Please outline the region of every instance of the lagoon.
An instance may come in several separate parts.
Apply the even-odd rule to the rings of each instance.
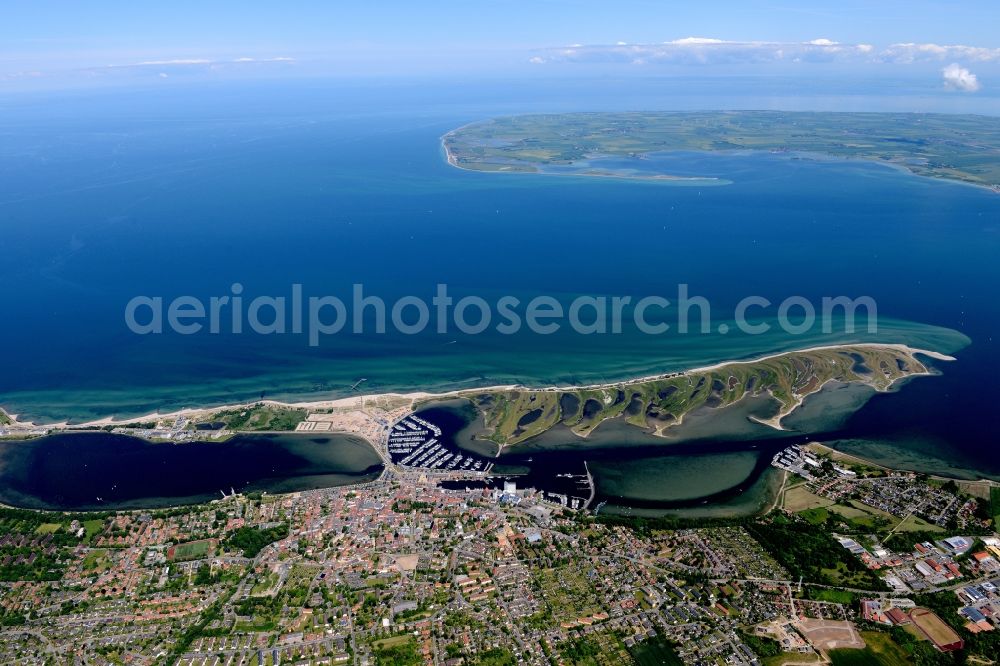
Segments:
[[[316,435],[282,434],[238,435],[227,440],[179,443],[156,443],[121,435],[96,432],[53,435],[30,440],[9,440],[0,442],[0,502],[26,508],[68,510],[100,510],[160,507],[203,502],[236,492],[284,493],[362,483],[376,479],[383,472],[380,457],[365,440],[352,435]]]

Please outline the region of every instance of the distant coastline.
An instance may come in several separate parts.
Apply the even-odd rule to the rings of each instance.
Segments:
[[[648,154],[684,151],[718,153],[750,151],[864,161],[901,169],[912,175],[975,186],[1000,195],[1000,169],[970,169],[966,165],[1000,150],[995,134],[986,132],[987,139],[969,140],[969,124],[996,121],[965,115],[835,112],[783,112],[742,110],[738,111],[596,112],[503,116],[465,124],[442,135],[441,142],[449,164],[460,169],[490,173],[531,173],[541,175],[586,176],[683,183],[729,184],[722,178],[673,175],[669,173],[587,172],[588,166],[572,168],[596,155],[611,157],[641,157]],[[539,166],[554,164],[571,168],[556,174]]]
[[[586,171],[559,173],[540,170],[536,168],[528,169],[514,169],[505,167],[494,169],[474,169],[460,163],[448,144],[447,138],[458,130],[454,130],[441,137],[441,147],[445,154],[448,164],[458,169],[472,172],[487,173],[571,177],[605,178],[649,182],[663,182],[680,185],[697,185],[718,186],[732,184],[729,180],[712,176],[683,176],[668,174],[655,174],[645,175],[608,172]]]

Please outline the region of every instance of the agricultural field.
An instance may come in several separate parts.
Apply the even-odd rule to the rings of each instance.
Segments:
[[[807,489],[803,484],[786,489],[783,500],[783,508],[787,511],[794,513],[799,513],[811,510],[819,509],[833,504],[833,500],[827,499],[814,494]]]
[[[658,179],[676,177],[648,165],[650,155],[675,151],[758,151],[787,154],[796,158],[865,160],[892,165],[922,176],[954,180],[984,186],[1000,186],[1000,118],[949,114],[734,111],[726,112],[580,113],[503,117],[470,124],[448,133],[441,139],[450,163],[464,169],[495,172],[549,173]],[[610,157],[627,158],[632,166],[605,166],[598,160]]]

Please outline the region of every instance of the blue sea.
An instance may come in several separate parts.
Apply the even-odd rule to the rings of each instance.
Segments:
[[[955,354],[957,362],[936,364],[941,376],[911,380],[895,393],[876,396],[851,417],[840,416],[825,429],[846,450],[931,471],[1000,478],[995,391],[1000,362],[993,336],[1000,317],[995,298],[1000,270],[1000,196],[975,187],[921,178],[882,165],[758,154],[677,155],[668,158],[688,175],[721,178],[731,184],[709,187],[600,178],[473,173],[448,166],[440,148],[440,135],[467,122],[518,112],[737,108],[840,109],[835,98],[709,94],[625,85],[371,85],[301,82],[25,95],[0,98],[0,281],[3,297],[0,337],[0,406],[37,422],[82,421],[257,399],[308,399],[346,395],[361,377],[364,392],[435,390],[510,383],[551,385],[612,380],[820,344],[854,341],[902,342]],[[429,299],[441,283],[454,295],[574,298],[578,295],[676,296],[679,283],[711,302],[713,322],[728,322],[739,299],[756,294],[777,303],[788,297],[870,296],[878,303],[879,333],[733,334],[643,334],[628,326],[620,335],[447,333],[331,335],[312,348],[305,334],[134,335],[125,325],[124,305],[135,296],[208,298],[230,294],[236,282],[247,296],[287,296],[295,283],[308,295],[336,295],[349,301],[353,284],[390,301],[410,294]],[[924,110],[933,103],[855,97],[851,108]]]

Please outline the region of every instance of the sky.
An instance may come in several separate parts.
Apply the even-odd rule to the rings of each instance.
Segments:
[[[184,76],[213,77],[294,76],[441,76],[476,73],[486,76],[584,75],[614,73],[634,75],[687,73],[814,74],[829,72],[860,76],[934,77],[936,83],[955,92],[976,93],[1000,77],[1000,4],[994,0],[933,1],[929,0],[795,0],[696,2],[660,0],[448,0],[356,2],[301,0],[280,3],[221,0],[160,3],[101,0],[4,0],[0,23],[0,92],[23,85],[87,85]]]

